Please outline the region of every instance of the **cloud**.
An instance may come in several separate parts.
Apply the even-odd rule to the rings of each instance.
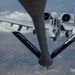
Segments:
[[[31,17],[26,13],[21,12],[17,11],[13,12],[10,14],[4,16],[7,18],[19,20],[24,20],[31,21]]]
[[[0,12],[0,15],[6,15],[12,13],[9,11],[2,11],[4,12]]]
[[[75,69],[70,69],[71,72],[75,73]]]
[[[7,18],[11,19],[20,20],[24,20],[31,21],[32,20],[30,16],[26,13],[21,12],[17,11],[12,12],[12,13],[9,11],[3,11],[5,12],[1,12],[0,15],[1,15]],[[17,30],[19,26],[14,24],[11,28],[11,24],[10,23],[2,22],[0,24],[0,31],[5,32],[16,31]],[[26,32],[31,32],[33,30],[29,29],[28,31],[24,26],[21,31],[21,32],[28,33]]]
[[[7,29],[6,26],[10,27],[8,26],[10,25],[5,22],[1,22],[0,25],[0,32],[9,32],[11,31]]]
[[[38,71],[33,72],[37,75],[43,75]]]

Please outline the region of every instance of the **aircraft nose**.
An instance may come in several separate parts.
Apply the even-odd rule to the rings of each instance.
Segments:
[[[56,36],[54,34],[50,37],[54,38]]]
[[[49,37],[54,41],[56,40],[56,36],[54,34]]]
[[[53,34],[48,36],[50,37],[51,38],[57,37]]]

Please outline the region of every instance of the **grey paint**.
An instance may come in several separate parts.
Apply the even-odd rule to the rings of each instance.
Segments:
[[[46,34],[45,29],[44,17],[44,13],[43,15],[46,3],[47,0],[19,0],[20,2],[29,14],[31,17],[33,21],[35,29],[36,29],[37,36],[39,44],[41,51],[41,56],[39,60],[39,64],[45,67],[49,67],[52,63],[53,62],[49,54],[47,44]]]

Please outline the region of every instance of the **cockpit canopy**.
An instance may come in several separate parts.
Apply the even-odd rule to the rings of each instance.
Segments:
[[[60,23],[59,25],[60,21],[59,20],[55,18],[56,19],[52,19],[51,25],[55,27],[59,27]]]

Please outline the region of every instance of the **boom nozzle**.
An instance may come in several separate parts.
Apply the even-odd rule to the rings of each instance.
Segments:
[[[51,57],[49,56],[51,55],[44,55],[42,54],[39,59],[39,61],[38,61],[40,65],[46,67],[47,68],[52,65],[53,61]]]

